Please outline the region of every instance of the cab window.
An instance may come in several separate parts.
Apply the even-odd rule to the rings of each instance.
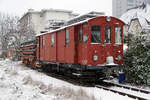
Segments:
[[[101,42],[100,38],[101,39],[100,33],[101,35],[100,30],[100,26],[92,26],[91,29],[91,43],[100,43]]]
[[[121,27],[117,27],[119,26],[115,27],[115,43],[117,44],[121,44]]]
[[[36,39],[37,47],[39,47],[39,38]]]
[[[78,30],[78,40],[81,41],[82,39],[82,28],[81,26]]]
[[[105,43],[111,43],[111,27],[109,26],[105,26]]]
[[[55,42],[54,38],[54,34],[51,34],[51,46],[53,47]]]
[[[45,43],[45,37],[43,35],[42,42],[42,46],[44,49]]]

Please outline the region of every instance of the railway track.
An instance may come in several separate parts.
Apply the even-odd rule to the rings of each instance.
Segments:
[[[78,85],[88,87],[95,87],[103,89],[109,91],[120,94],[121,95],[126,96],[139,100],[150,100],[150,97],[150,96],[149,97],[149,98],[147,97],[143,97],[139,95],[134,95],[134,94],[121,91],[114,89],[113,88],[113,87],[117,86],[115,87],[119,87],[125,89],[126,89],[137,92],[144,93],[142,94],[150,95],[150,94],[150,91],[146,90],[133,87],[125,85],[115,83],[108,81],[103,81],[103,85],[87,83],[81,83],[83,82],[79,83],[81,82],[77,79],[70,77],[72,78],[67,78],[69,77],[64,75],[53,73],[49,73],[39,70],[37,71],[47,74],[49,76],[54,77],[58,79],[66,81],[75,85]]]
[[[134,87],[121,84],[115,83],[108,81],[103,81],[111,85],[123,88],[128,89],[139,92],[147,94],[150,94],[150,91],[147,90]]]
[[[104,85],[95,85],[90,83],[86,83],[86,84],[81,82],[80,84],[80,82],[77,78],[77,81],[75,78],[71,79],[73,78],[68,78],[68,76],[66,76],[54,73],[45,73],[48,75],[62,80],[66,81],[75,85],[85,86],[86,87],[92,87],[96,86],[95,87],[103,89],[109,91],[120,94],[120,95],[127,96],[131,98],[133,98],[139,100],[150,100],[150,97],[150,96],[149,97],[149,98],[147,97],[143,97],[139,95],[134,95],[134,94],[121,91],[113,89],[112,87],[116,87],[114,86],[119,87],[125,89],[126,89],[137,92],[144,93],[142,94],[150,95],[150,94],[150,91],[146,90],[133,87],[125,85],[115,83],[108,81],[103,81],[104,83]]]
[[[95,87],[103,89],[109,91],[120,94],[120,95],[127,96],[134,99],[143,100],[150,100],[150,91],[142,89],[129,86],[115,83],[107,81],[104,81],[105,85],[107,84],[109,87],[101,85],[95,85]],[[120,88],[122,89],[118,89],[120,90],[113,88],[116,87]]]

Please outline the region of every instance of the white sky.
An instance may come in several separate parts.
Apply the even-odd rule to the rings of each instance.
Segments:
[[[106,13],[106,15],[112,15],[112,0],[0,0],[0,12],[9,13],[14,15],[18,15],[21,16],[31,8],[35,10],[48,9],[52,8],[55,9],[60,9],[71,10],[75,13],[77,13],[81,14],[86,13],[92,11],[97,11],[101,12],[101,11]]]

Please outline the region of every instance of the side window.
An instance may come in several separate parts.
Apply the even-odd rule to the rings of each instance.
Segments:
[[[92,26],[91,29],[91,43],[100,43],[101,41],[101,37],[100,26]]]
[[[51,34],[51,46],[53,47],[55,42],[54,38],[54,34]]]
[[[37,46],[38,48],[39,46],[39,36],[36,40]]]
[[[119,26],[115,27],[115,43],[117,44],[121,44],[121,27],[117,27]]]
[[[89,36],[85,35],[83,37],[83,42],[86,43],[87,43],[88,39],[88,37]]]
[[[65,38],[65,43],[68,44],[69,44],[69,31],[70,30],[66,29]]]
[[[82,39],[82,28],[81,26],[78,30],[78,40],[81,41]]]
[[[43,35],[42,41],[42,45],[44,49],[45,43],[45,37]]]
[[[105,43],[111,43],[111,27],[109,26],[105,26]]]

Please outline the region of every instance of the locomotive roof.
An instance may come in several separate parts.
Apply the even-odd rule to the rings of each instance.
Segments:
[[[58,31],[62,29],[64,29],[71,26],[77,25],[82,23],[87,22],[91,19],[92,19],[94,18],[91,18],[84,20],[76,23],[64,26],[54,30],[49,31],[49,32],[37,34],[36,36],[40,36],[46,34],[52,33]]]
[[[66,23],[66,25],[70,25],[84,20],[91,18],[102,16],[106,15],[105,14],[104,12],[97,12],[93,11],[91,12],[77,16],[73,18],[68,20]]]
[[[52,30],[48,32],[38,34],[35,36],[40,36],[46,34],[52,33],[66,28],[68,27],[77,25],[83,23],[87,22],[92,19],[96,18],[98,17],[94,17],[87,19],[76,23],[64,26],[54,30]],[[108,17],[106,16],[97,16],[100,17]],[[119,19],[118,20],[120,21],[124,23],[124,22]],[[115,18],[114,16],[113,18]]]

